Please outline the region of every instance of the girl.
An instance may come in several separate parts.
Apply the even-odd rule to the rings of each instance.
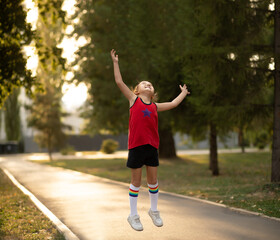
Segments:
[[[157,150],[159,146],[158,123],[158,117],[157,112],[169,110],[178,106],[189,93],[186,85],[180,86],[181,92],[172,102],[160,103],[152,102],[155,96],[155,92],[152,84],[147,81],[143,81],[138,84],[132,92],[123,81],[121,75],[118,63],[118,56],[113,48],[111,51],[111,55],[114,67],[114,75],[116,84],[124,95],[128,100],[130,105],[129,130],[128,144],[129,154],[128,153],[127,167],[131,168],[131,182],[129,191],[130,207],[130,214],[127,219],[132,228],[138,231],[142,231],[143,229],[137,210],[137,201],[139,189],[141,184],[142,166],[146,164],[147,180],[150,198],[151,207],[148,213],[155,225],[159,227],[163,226],[163,222],[157,209],[158,195],[157,166],[159,166],[158,154]]]

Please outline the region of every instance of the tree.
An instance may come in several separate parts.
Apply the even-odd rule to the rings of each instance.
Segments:
[[[274,1],[275,3],[274,20],[274,60],[275,64],[274,77],[274,112],[273,133],[273,137],[272,156],[271,181],[274,182],[280,182],[280,5],[279,1]]]
[[[13,90],[13,93],[9,95],[4,104],[5,124],[6,137],[8,141],[19,141],[21,133],[20,114],[20,105],[18,99],[18,97],[20,92],[20,88],[19,90],[18,88]]]
[[[172,135],[172,130],[197,134],[201,136],[209,132],[210,152],[210,165],[213,175],[219,175],[217,148],[217,137],[227,133],[235,127],[244,128],[261,112],[263,117],[270,111],[264,99],[266,94],[267,85],[265,81],[268,76],[267,67],[270,60],[267,53],[269,46],[264,46],[266,15],[256,9],[266,9],[270,1],[227,1],[223,0],[207,1],[132,1],[126,1],[119,5],[119,1],[91,1],[79,3],[81,25],[75,28],[77,35],[83,33],[90,39],[89,44],[79,51],[80,68],[76,76],[80,81],[84,80],[89,82],[91,86],[90,91],[92,98],[90,102],[91,107],[87,113],[91,120],[91,129],[100,129],[105,128],[114,132],[125,130],[127,123],[127,102],[121,98],[117,88],[111,88],[112,84],[111,64],[108,53],[111,48],[119,49],[120,66],[125,82],[131,86],[135,80],[147,79],[153,83],[159,95],[159,101],[171,101],[179,92],[176,86],[185,82],[190,88],[191,94],[183,104],[170,112],[160,114],[159,129],[161,140],[160,154],[170,157],[175,156],[175,150]]]
[[[66,136],[63,130],[66,129],[70,129],[70,126],[66,125],[62,123],[61,119],[68,115],[61,111],[60,101],[61,99],[61,92],[52,86],[50,85],[46,85],[44,93],[38,94],[34,97],[34,103],[26,107],[30,110],[30,114],[28,117],[28,125],[39,131],[35,136],[35,140],[39,145],[40,147],[49,149],[48,150],[50,160],[52,160],[52,152],[56,149],[63,147],[65,142]]]
[[[34,137],[41,147],[47,147],[51,160],[51,154],[53,150],[63,146],[65,139],[64,129],[70,127],[62,123],[62,118],[67,115],[61,110],[61,96],[62,98],[61,88],[64,82],[65,66],[65,59],[61,58],[62,50],[56,46],[61,42],[63,35],[65,12],[61,10],[63,0],[51,1],[37,0],[36,2],[38,6],[39,14],[37,22],[37,27],[35,39],[36,50],[39,57],[39,61],[36,75],[43,87],[43,92],[36,94],[33,101],[32,105],[27,107],[30,111],[30,115],[28,119],[28,123],[30,127],[34,127],[39,133]]]
[[[244,123],[249,124],[256,115],[258,115],[261,108],[265,112],[270,111],[262,106],[264,105],[265,92],[262,88],[266,85],[267,73],[267,69],[269,60],[266,49],[260,48],[264,43],[264,32],[266,21],[266,16],[255,9],[260,8],[267,9],[269,1],[257,1],[252,4],[251,1],[229,1],[218,0],[214,1],[189,1],[188,18],[190,32],[189,43],[189,47],[185,52],[185,60],[186,64],[185,75],[189,80],[191,87],[192,96],[190,102],[198,116],[203,117],[204,121],[191,122],[198,130],[201,123],[204,127],[207,123],[209,130],[210,156],[209,166],[213,175],[219,175],[217,147],[217,138],[218,134],[222,135],[235,127],[243,127]],[[201,131],[206,131],[202,126]],[[194,120],[191,116],[188,120]]]
[[[184,6],[183,2],[179,7],[177,1],[137,1],[133,0],[120,2],[121,1],[81,1],[78,5],[80,21],[76,27],[75,34],[84,35],[89,39],[89,43],[79,50],[78,57],[79,69],[76,73],[76,78],[80,81],[87,81],[90,86],[89,92],[91,97],[88,110],[84,115],[89,119],[88,131],[95,133],[105,128],[116,134],[127,130],[128,108],[127,100],[122,97],[118,89],[114,86],[112,65],[109,53],[111,48],[117,49],[120,59],[120,67],[124,80],[128,86],[135,86],[139,80],[148,80],[152,82],[159,96],[159,102],[173,100],[180,92],[179,84],[183,83],[181,74],[180,47],[184,46],[184,39],[185,33],[176,27],[178,23],[183,22],[185,18],[180,8]],[[161,142],[159,150],[161,157],[172,157],[176,156],[173,137],[174,111],[170,113],[160,113],[159,130]]]
[[[146,19],[145,26],[145,37],[141,40],[146,43],[144,51],[148,53],[144,60],[143,65],[146,64],[147,78],[150,79],[154,83],[159,96],[159,102],[171,101],[180,93],[179,85],[186,83],[183,74],[183,62],[184,58],[182,51],[186,46],[188,30],[185,27],[185,19],[184,12],[186,8],[184,1],[166,1],[146,1],[146,6],[142,6],[142,8],[146,9],[144,19]],[[159,113],[159,133],[161,141],[160,140],[159,156],[166,158],[171,158],[176,157],[176,151],[173,136],[174,129],[177,124],[175,119],[182,117],[182,112],[174,110],[162,113]],[[184,102],[188,102],[188,96]]]
[[[123,78],[126,84],[131,87],[137,83],[137,73],[139,73],[139,68],[137,71],[137,63],[139,62],[132,50],[133,48],[135,34],[130,36],[131,30],[131,26],[129,22],[131,7],[133,1],[124,1],[120,5],[118,1],[82,1],[77,5],[79,10],[78,14],[80,18],[79,25],[75,26],[75,33],[79,36],[84,36],[90,41],[78,51],[77,63],[79,64],[79,70],[75,73],[75,78],[88,84],[89,88],[88,92],[90,97],[88,101],[87,109],[82,116],[89,120],[86,129],[87,133],[95,134],[103,130],[111,131],[114,135],[127,131],[128,109],[128,104],[114,84],[112,65],[109,53],[112,47],[117,49],[120,57],[120,67]],[[133,57],[136,64],[128,64],[133,62]],[[135,8],[136,12],[141,9]]]
[[[29,44],[32,38],[32,33],[30,24],[26,24],[26,13],[23,8],[22,0],[14,1],[2,0],[0,3],[0,53],[1,57],[0,66],[0,108],[3,104],[8,95],[12,92],[14,88],[21,86],[25,87],[27,92],[31,93],[31,86],[36,85],[35,78],[31,77],[31,72],[26,69],[26,60],[23,54],[23,46]]]

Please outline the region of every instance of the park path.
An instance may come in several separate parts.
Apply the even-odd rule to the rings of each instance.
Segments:
[[[147,213],[149,206],[149,196],[146,188],[142,188],[139,193],[138,210],[144,228],[143,232],[135,232],[126,221],[129,212],[128,189],[128,184],[121,183],[69,170],[42,165],[24,160],[30,155],[14,155],[0,157],[0,167],[6,169],[23,185],[30,191],[51,211],[82,240],[117,240],[136,239],[185,240],[199,240],[203,239],[212,240],[261,240],[265,239],[274,240],[280,240],[280,222],[269,218],[232,210],[223,206],[173,194],[160,192],[159,207],[164,223],[162,228],[155,227]]]

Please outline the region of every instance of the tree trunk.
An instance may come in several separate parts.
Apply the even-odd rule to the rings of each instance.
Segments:
[[[48,150],[49,160],[52,161],[53,160],[52,157],[52,152],[49,148]]]
[[[217,147],[217,134],[216,125],[211,123],[210,126],[210,140],[209,138],[210,144],[210,170],[212,171],[212,175],[214,176],[218,176],[219,174],[218,160]]]
[[[242,127],[241,126],[238,130],[238,145],[241,147],[242,153],[245,153],[245,149],[244,136]]]
[[[52,146],[51,137],[51,133],[50,132],[52,131],[49,131],[48,137],[48,141],[47,145],[49,145],[47,147],[49,156],[49,160],[52,161],[53,160],[52,157]]]
[[[280,5],[279,1],[273,1],[275,2],[274,37],[274,58],[275,64],[274,87],[274,113],[273,134],[272,157],[271,176],[271,182],[280,182]]]
[[[159,156],[162,158],[175,158],[177,157],[176,153],[175,144],[171,127],[170,125],[160,128],[159,129],[160,143],[159,152]]]

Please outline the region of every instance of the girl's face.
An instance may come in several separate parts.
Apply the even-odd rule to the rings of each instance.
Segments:
[[[138,91],[139,93],[144,92],[150,92],[153,96],[154,94],[154,88],[152,84],[150,82],[146,81],[143,81],[139,83],[138,87]]]

